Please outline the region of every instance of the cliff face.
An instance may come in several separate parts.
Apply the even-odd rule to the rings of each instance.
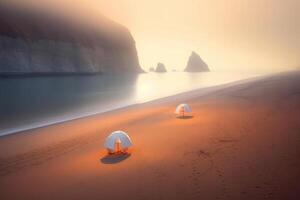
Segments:
[[[187,65],[184,71],[189,72],[205,72],[210,71],[207,64],[205,63],[197,53],[193,52],[192,53],[189,58]]]
[[[31,10],[12,8],[0,5],[0,75],[7,74],[42,74],[55,73],[59,74],[78,73],[105,73],[128,72],[142,72],[138,60],[135,42],[130,33],[126,28],[111,21],[103,17],[96,26],[86,23],[80,23],[68,18],[42,13]]]

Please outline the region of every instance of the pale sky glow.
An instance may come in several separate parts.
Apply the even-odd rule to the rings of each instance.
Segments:
[[[169,70],[174,69],[180,70],[185,67],[188,57],[193,50],[199,53],[202,58],[206,61],[212,70],[219,71],[233,70],[238,71],[277,71],[295,68],[300,65],[300,11],[300,0],[294,0],[171,0],[73,0],[67,0],[63,1],[53,0],[47,3],[43,1],[43,6],[49,9],[60,9],[64,12],[77,11],[76,15],[84,18],[85,15],[97,15],[98,12],[119,23],[129,28],[136,41],[140,62],[144,69],[156,66],[157,62],[163,62]],[[19,2],[32,2],[36,7],[36,0],[11,0]]]
[[[197,51],[213,70],[281,70],[281,68],[292,68],[300,64],[299,51],[300,53],[300,15],[298,11],[300,8],[300,1],[296,0],[238,0],[166,0],[162,1],[158,0],[116,0],[110,1],[98,0],[101,10],[104,14],[125,25],[130,29],[136,40],[141,64],[147,69],[160,61],[166,64],[167,68],[172,69],[172,68],[181,69],[185,66],[189,55],[192,50]]]

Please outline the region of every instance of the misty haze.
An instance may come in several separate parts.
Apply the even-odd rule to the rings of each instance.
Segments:
[[[300,62],[299,58],[300,46],[300,0],[208,0],[112,0],[1,0],[0,5],[0,200],[35,199],[119,199],[184,200],[209,199],[246,200],[259,199],[290,200],[299,199],[300,159]]]

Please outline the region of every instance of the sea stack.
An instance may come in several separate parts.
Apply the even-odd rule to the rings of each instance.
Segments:
[[[155,71],[154,67],[150,67],[149,70],[149,72],[154,72]]]
[[[139,64],[135,43],[133,38],[128,29],[100,15],[92,19],[97,22],[92,24],[92,20],[87,18],[79,22],[75,20],[72,14],[68,17],[61,15],[43,11],[36,9],[26,9],[19,7],[14,7],[10,5],[0,4],[0,75],[37,75],[60,74],[84,74],[107,73],[136,73],[143,72]]]
[[[164,64],[162,63],[158,63],[155,71],[158,72],[162,73],[163,72],[167,72],[167,71]]]
[[[184,71],[187,72],[205,72],[210,71],[207,64],[205,63],[197,53],[193,51],[189,58],[187,65]]]

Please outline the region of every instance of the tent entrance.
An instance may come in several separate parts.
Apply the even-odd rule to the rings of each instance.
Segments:
[[[122,148],[121,141],[119,138],[115,140],[114,150],[117,154],[118,153],[122,152]]]
[[[183,118],[185,115],[185,111],[184,107],[181,107],[180,110],[180,114]]]

